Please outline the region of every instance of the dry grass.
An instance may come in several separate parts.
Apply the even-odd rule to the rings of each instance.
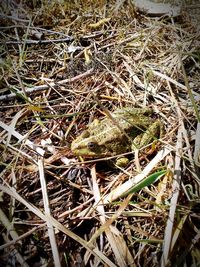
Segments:
[[[136,10],[130,1],[81,1],[56,1],[39,3],[39,1],[22,1],[20,6],[13,1],[1,4],[1,58],[0,65],[1,83],[0,100],[1,182],[0,227],[1,231],[0,260],[4,266],[75,266],[199,266],[200,258],[199,249],[200,227],[199,203],[200,197],[200,122],[199,103],[200,99],[199,82],[200,57],[199,52],[200,41],[198,29],[188,11],[195,5],[189,2],[178,18],[158,17],[151,17]],[[144,150],[138,151],[125,169],[114,169],[106,166],[102,160],[88,160],[83,163],[70,152],[71,141],[86,128],[89,122],[97,118],[101,118],[109,111],[128,106],[139,107],[152,107],[155,118],[160,118],[164,127],[164,133],[158,145],[153,145]]]

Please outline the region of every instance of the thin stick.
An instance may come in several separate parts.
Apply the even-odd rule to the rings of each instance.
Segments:
[[[50,87],[54,87],[60,85],[66,84],[68,83],[72,83],[84,78],[85,78],[92,75],[94,71],[94,69],[92,68],[87,71],[83,73],[72,78],[66,79],[56,82],[49,83],[48,85],[41,85],[30,88],[28,88],[26,87],[25,89],[27,96],[31,94],[32,93],[43,91],[49,89]],[[17,97],[17,93],[10,93],[12,94],[0,96],[0,101],[5,100],[11,100]]]
[[[24,44],[24,43],[28,45],[37,44],[43,44],[56,43],[65,42],[69,42],[73,41],[73,37],[65,37],[67,38],[60,39],[44,40],[33,40],[29,39],[31,40],[14,41],[8,41],[4,43],[7,45],[13,45]],[[3,43],[2,41],[1,43]]]

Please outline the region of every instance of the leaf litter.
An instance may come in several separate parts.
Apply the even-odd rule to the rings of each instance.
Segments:
[[[1,185],[0,225],[1,229],[0,260],[4,266],[95,266],[197,266],[200,260],[199,251],[200,150],[199,145],[199,73],[200,65],[199,46],[200,42],[197,16],[200,6],[194,1],[183,1],[180,14],[171,18],[168,14],[148,14],[148,10],[138,9],[132,1],[102,1],[20,1],[2,2],[0,15],[1,53],[0,67],[1,83],[0,97]],[[71,153],[70,144],[94,119],[102,118],[117,108],[128,107],[153,108],[155,118],[159,117],[165,129],[159,143],[137,151],[126,168],[113,168],[105,164],[109,159],[86,159],[82,161]]]

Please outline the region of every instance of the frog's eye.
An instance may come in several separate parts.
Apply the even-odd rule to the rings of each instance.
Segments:
[[[97,148],[97,143],[93,142],[88,142],[88,144],[87,145],[90,150],[93,151]]]

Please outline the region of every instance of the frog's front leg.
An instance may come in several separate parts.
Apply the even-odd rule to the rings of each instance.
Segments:
[[[121,157],[117,158],[117,159],[115,163],[116,166],[119,167],[124,168],[128,165],[130,161],[129,160],[127,157]]]
[[[137,149],[141,148],[148,145],[149,144],[155,140],[156,140],[161,137],[162,127],[160,120],[157,120],[149,126],[148,129],[139,135],[133,140],[132,149],[134,152]]]

